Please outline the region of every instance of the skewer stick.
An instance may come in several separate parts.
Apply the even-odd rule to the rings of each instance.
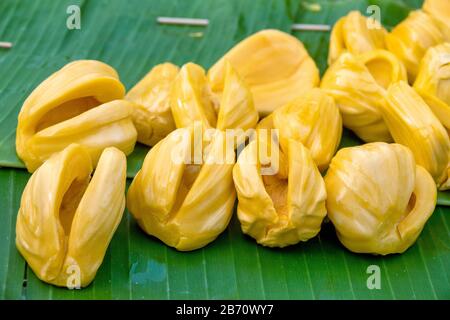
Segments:
[[[209,26],[209,20],[207,19],[182,18],[176,17],[158,17],[156,21],[160,24],[172,25],[205,26]],[[327,31],[331,30],[331,26],[323,24],[302,24],[293,24],[291,27],[292,30],[299,31]]]
[[[8,49],[12,48],[13,44],[10,42],[0,42],[0,48],[3,48]]]
[[[157,22],[161,24],[177,25],[181,25],[202,26],[206,26],[210,23],[208,19],[201,19],[187,18],[167,17],[157,17]]]
[[[331,29],[330,25],[318,24],[294,24],[291,26],[291,30],[300,31],[330,31]]]

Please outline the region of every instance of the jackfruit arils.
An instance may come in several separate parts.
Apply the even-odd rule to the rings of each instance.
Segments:
[[[322,221],[326,215],[325,203],[326,195],[324,181],[313,160],[308,149],[299,142],[292,139],[288,140],[285,150],[279,150],[279,157],[274,157],[273,150],[270,156],[270,160],[279,162],[277,171],[270,175],[266,174],[261,170],[264,166],[275,165],[271,163],[263,163],[261,150],[268,150],[266,144],[267,140],[259,139],[265,135],[258,134],[258,138],[250,142],[248,146],[242,151],[233,170],[233,176],[238,198],[237,214],[241,225],[242,231],[255,239],[261,245],[272,247],[283,247],[307,240],[317,235],[320,230]]]
[[[128,154],[133,151],[136,140],[137,134],[131,118],[131,103],[123,99],[125,90],[115,70],[109,66],[99,61],[82,60],[70,63],[55,73],[43,82],[32,92],[23,105],[18,118],[18,124],[16,136],[16,150],[19,157],[24,161],[27,168],[30,172],[34,171],[47,159],[53,154],[59,152],[72,143],[77,143],[86,147],[95,166],[103,150],[107,147],[114,146]]]
[[[409,81],[413,83],[417,75],[419,67],[419,64],[427,49],[443,42],[443,37],[441,32],[431,17],[421,10],[417,10],[410,13],[408,17],[394,28],[390,33],[386,35],[386,43],[388,50],[395,54],[402,62],[406,67]]]
[[[425,0],[422,7],[423,11],[429,15],[435,22],[439,28],[446,42],[450,42],[450,1],[446,0]]]
[[[203,247],[215,239],[227,227],[232,215],[236,196],[232,176],[232,169],[235,162],[234,144],[226,144],[225,132],[214,129],[205,130],[199,137],[195,133],[195,127],[177,129],[154,146],[146,156],[142,168],[135,177],[129,189],[127,197],[127,205],[130,211],[145,232],[158,238],[168,245],[182,251],[194,250]],[[200,143],[204,145],[199,156],[196,152]]]
[[[421,62],[418,75],[414,84],[414,88],[422,97],[450,134],[450,43],[444,43],[428,50]]]
[[[267,115],[279,107],[284,105],[303,93],[319,84],[319,72],[314,61],[299,40],[289,34],[276,30],[263,30],[250,36],[239,43],[229,51],[208,71],[208,78],[211,85],[212,92],[221,97],[225,88],[226,60],[231,64],[249,87],[253,97],[255,106],[261,116]]]
[[[325,179],[326,188],[328,196],[327,201],[328,216],[336,228],[337,235],[342,244],[351,251],[358,253],[367,253],[385,255],[395,253],[401,253],[408,249],[416,240],[435,207],[437,194],[433,179],[424,168],[416,164],[412,153],[407,147],[397,144],[390,144],[379,142],[355,147],[341,149],[333,159]]]
[[[23,192],[16,227],[16,246],[36,275],[43,281],[59,286],[66,286],[70,288],[87,286],[94,278],[97,271],[101,264],[110,241],[121,219],[125,206],[126,158],[123,152],[113,147],[107,148],[102,152],[96,169],[92,177],[92,161],[86,149],[79,145],[72,144],[59,153],[53,155],[37,169],[28,182]]]
[[[324,90],[314,88],[275,111],[258,125],[258,129],[278,129],[281,146],[286,149],[290,139],[293,139],[301,143],[310,150],[311,156],[321,172],[326,169],[337,149],[342,135],[342,120],[339,111],[332,97],[326,94]]]
[[[331,65],[337,60],[342,53],[347,52],[357,55],[377,49],[385,49],[385,43],[384,38],[387,32],[381,25],[381,24],[373,19],[365,17],[358,11],[351,11],[348,15],[339,19],[334,26],[331,33],[329,47],[328,64]]]
[[[406,80],[406,72],[402,64],[393,54],[383,50],[374,50],[358,56],[348,53],[342,54],[338,59],[326,72],[321,83],[321,88],[335,99],[336,103],[340,110],[343,120],[344,126],[355,132],[361,139],[367,142],[381,141],[388,142],[392,141],[392,138],[381,114],[380,105],[383,103],[386,90],[390,84],[402,80]]]
[[[216,100],[212,95],[204,69],[196,64],[188,63],[182,67],[174,82],[171,95],[171,103],[172,113],[177,127],[180,128],[191,126],[198,122],[202,124],[205,128],[215,128],[224,131],[231,128],[236,135],[235,138],[239,140],[245,137],[245,130],[254,128],[258,121],[258,113],[255,109],[251,92],[230,63],[226,63],[225,87],[222,95],[220,99]]]
[[[449,175],[450,140],[447,132],[434,114],[418,93],[405,82],[401,81],[391,85],[387,93],[386,102],[383,107],[383,116],[395,141],[410,148],[418,165],[423,166],[431,175],[440,189],[445,190],[450,188]]]
[[[171,63],[165,63],[156,66],[127,93],[125,99],[133,103],[132,114],[132,118],[138,134],[137,140],[141,143],[152,146],[162,139],[175,129],[175,125],[170,106],[170,92],[172,84],[178,73],[179,68]]]

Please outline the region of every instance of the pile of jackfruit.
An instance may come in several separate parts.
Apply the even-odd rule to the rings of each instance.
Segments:
[[[403,252],[414,243],[436,206],[437,190],[450,190],[450,2],[446,0],[426,0],[422,9],[413,12],[390,32],[355,11],[337,21],[331,33],[327,71],[321,81],[318,69],[301,42],[292,36],[277,30],[263,30],[243,40],[228,52],[207,71],[192,62],[179,68],[169,62],[156,66],[127,93],[115,69],[99,61],[76,61],[67,65],[40,84],[25,101],[19,115],[16,140],[17,153],[32,174],[23,192],[16,227],[16,246],[37,276],[46,282],[65,287],[70,268],[78,267],[81,273],[81,286],[86,286],[93,280],[126,207],[146,233],[181,251],[198,249],[213,241],[229,224],[237,198],[237,215],[243,232],[265,246],[282,248],[317,236],[326,217],[331,221],[342,244],[352,252],[384,255]],[[126,178],[126,156],[132,152],[137,141],[151,147],[125,198]],[[345,126],[367,143],[360,146],[343,148],[336,153]],[[230,143],[228,132],[238,133]]]

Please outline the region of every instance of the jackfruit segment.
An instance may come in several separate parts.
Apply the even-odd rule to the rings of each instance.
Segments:
[[[92,178],[92,162],[86,149],[80,145],[72,144],[59,153],[52,156],[32,175],[23,192],[16,227],[16,246],[36,275],[42,280],[57,286],[84,287],[91,283],[102,261],[109,243],[121,219],[125,206],[126,160],[124,153],[113,147],[104,150]]]
[[[310,150],[312,156],[320,171],[324,171],[328,166],[339,145],[342,134],[342,118],[333,98],[320,89],[315,88],[275,111],[273,114],[273,128],[279,129],[280,141],[282,147],[287,145],[290,138],[300,142]]]
[[[321,224],[326,214],[325,204],[326,194],[323,180],[308,151],[301,143],[291,139],[288,144],[286,152],[279,150],[279,169],[274,175],[264,175],[262,169],[271,166],[278,166],[272,162],[267,162],[264,166],[260,160],[260,150],[267,147],[261,145],[265,140],[260,141],[259,138],[250,143],[242,152],[233,170],[233,176],[238,198],[238,207],[237,211],[243,232],[256,239],[259,244],[271,247],[283,247],[307,240],[315,236],[320,230]]]
[[[208,80],[202,67],[194,64],[190,63],[183,66],[174,83],[171,96],[172,113],[178,128],[191,126],[196,122],[200,122],[206,128],[216,128],[224,131],[228,129],[238,129],[247,130],[256,126],[258,119],[258,114],[254,106],[252,95],[246,85],[233,68],[230,63],[226,63],[226,75],[224,91],[220,98],[214,96],[210,89]]]
[[[367,142],[381,141],[390,142],[392,138],[382,116],[380,106],[383,102],[385,93],[384,85],[380,86],[387,80],[376,73],[372,73],[374,67],[377,66],[385,68],[383,72],[391,75],[388,77],[394,81],[402,80],[405,74],[402,70],[400,62],[387,52],[379,50],[368,54],[357,56],[347,53],[342,54],[338,59],[326,72],[321,83],[321,88],[328,94],[333,97],[341,113],[344,126],[353,131],[363,140]]]
[[[215,239],[227,226],[231,218],[235,197],[235,192],[232,179],[232,169],[235,162],[234,144],[226,144],[225,133],[215,129],[209,136],[205,134],[199,138],[195,136],[193,127],[177,129],[153,147],[146,156],[142,169],[138,172],[129,189],[127,197],[128,208],[144,231],[158,238],[165,243],[181,251],[195,250],[204,246]],[[191,152],[195,143],[203,143],[200,155]]]
[[[431,17],[421,10],[417,10],[410,13],[407,18],[395,27],[390,33],[386,35],[386,43],[388,50],[395,54],[405,66],[407,70],[409,82],[413,83],[417,75],[419,67],[419,64],[427,49],[443,42],[444,40],[441,32]]]
[[[426,222],[433,212],[436,204],[437,193],[433,179],[425,169],[415,163],[413,155],[407,147],[397,144],[389,144],[378,142],[355,147],[341,149],[333,159],[325,179],[326,188],[328,196],[327,203],[328,216],[334,225],[339,239],[344,246],[351,251],[359,253],[367,253],[384,255],[404,252],[415,242]]]
[[[163,63],[152,68],[150,72],[143,77],[126,95],[125,99],[133,103],[132,114],[132,119],[138,133],[137,141],[147,145],[152,146],[176,129],[170,106],[170,93],[172,85],[179,71],[178,67],[170,63]]]
[[[123,99],[125,90],[115,70],[109,66],[98,61],[81,60],[70,63],[52,75],[38,86],[25,101],[19,114],[16,138],[16,150],[30,172],[34,171],[47,159],[53,154],[59,152],[72,143],[78,143],[86,147],[90,154],[95,167],[101,153],[106,147],[115,146],[127,154],[131,153],[134,148],[137,134],[131,119],[131,104]]]
[[[293,139],[301,143],[309,149],[314,160],[320,171],[322,171],[326,169],[339,144],[342,134],[342,119],[333,99],[322,90],[315,88],[300,96],[263,119],[257,124],[257,130],[265,129],[266,134],[269,135],[272,130],[276,130],[282,147],[286,148],[289,139]]]
[[[446,128],[449,133],[450,131],[450,43],[445,43],[431,48],[430,47],[421,62],[418,75],[414,84],[414,89],[418,92],[440,121]]]
[[[447,0],[425,0],[422,7],[423,11],[429,15],[432,18],[439,28],[446,42],[450,42],[450,2]]]
[[[330,38],[329,48],[328,63],[331,66],[339,57],[342,53],[347,52],[358,55],[367,52],[378,49],[385,49],[385,43],[384,38],[387,32],[381,25],[380,23],[371,18],[364,17],[359,11],[351,11],[348,15],[339,19],[333,27]]]
[[[450,152],[450,141],[448,133],[419,94],[404,81],[401,81],[390,86],[386,96],[386,102],[383,106],[383,116],[388,127],[395,141],[410,148],[415,158],[416,162],[427,170],[431,175],[440,189],[444,190],[448,189],[448,183],[449,177],[448,173]]]
[[[228,61],[249,87],[252,94],[255,106],[261,116],[265,116],[303,93],[319,84],[319,73],[318,69],[301,42],[293,36],[277,30],[262,30],[241,41],[223,56],[208,72],[208,77],[212,92],[219,96],[223,94],[225,85],[226,67]]]

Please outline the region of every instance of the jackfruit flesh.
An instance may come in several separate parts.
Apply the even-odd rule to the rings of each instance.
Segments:
[[[262,174],[261,167],[271,165],[262,163],[260,155],[260,149],[267,149],[268,146],[261,146],[268,141],[260,138],[254,140],[242,151],[233,170],[233,176],[238,198],[237,214],[241,225],[242,231],[254,238],[261,245],[272,247],[283,247],[307,240],[317,235],[320,230],[322,221],[326,215],[325,203],[326,195],[324,181],[313,160],[308,149],[299,142],[292,139],[288,140],[285,151],[279,150],[279,167],[275,175]]]
[[[409,82],[413,83],[417,75],[419,67],[419,64],[427,49],[443,42],[444,40],[441,32],[431,17],[421,10],[417,10],[410,13],[408,17],[394,28],[390,33],[386,35],[386,43],[388,50],[395,54],[402,62],[405,66],[407,70]]]
[[[377,49],[385,49],[385,43],[384,38],[387,32],[381,25],[380,23],[371,18],[364,17],[359,11],[351,11],[349,14],[339,19],[333,27],[330,38],[329,46],[328,65],[332,65],[339,57],[342,53],[347,52],[357,55]]]
[[[367,142],[374,142],[378,141],[391,142],[392,138],[382,116],[381,107],[386,91],[390,84],[402,80],[406,80],[406,72],[402,64],[393,54],[383,50],[374,50],[358,56],[348,53],[342,54],[338,59],[326,72],[321,83],[321,88],[335,99],[336,103],[340,110],[343,120],[344,126],[355,132],[361,139]]]
[[[342,121],[339,110],[336,105],[333,98],[320,89],[314,88],[273,112],[270,116],[266,117],[257,127],[259,129],[277,129],[279,134],[281,146],[286,149],[290,138],[300,142],[309,149],[313,159],[320,171],[324,171],[328,166],[339,145],[342,134]]]
[[[95,166],[103,150],[107,147],[114,146],[121,150],[128,155],[133,151],[136,140],[137,134],[131,118],[131,103],[123,99],[125,90],[115,70],[102,62],[96,61],[81,60],[70,63],[52,75],[38,86],[25,101],[19,114],[16,138],[16,150],[19,157],[24,161],[27,168],[30,172],[34,171],[47,159],[53,154],[59,152],[72,143],[77,143],[86,147]]]
[[[314,61],[299,40],[289,34],[276,30],[264,30],[254,34],[240,42],[223,56],[208,72],[208,78],[211,85],[212,92],[220,97],[223,93],[225,84],[226,66],[228,60],[249,87],[253,97],[255,106],[261,116],[267,115],[279,107],[284,105],[303,93],[319,84],[319,72]]]
[[[102,152],[98,165],[92,177],[92,161],[88,151],[80,145],[71,144],[61,152],[53,155],[32,175],[23,192],[16,225],[16,246],[38,278],[46,282],[59,286],[85,287],[93,280],[97,271],[101,264],[109,243],[121,219],[125,206],[126,158],[123,152],[113,147],[107,148]]]
[[[131,115],[138,134],[137,140],[141,143],[152,146],[176,129],[170,106],[170,95],[172,84],[179,71],[178,67],[170,63],[164,63],[156,66],[129,91],[125,97],[126,100],[133,102],[133,106]]]
[[[450,134],[450,43],[445,43],[429,49],[422,60],[419,69],[418,75],[414,84],[414,88],[421,96],[448,131]]]
[[[422,7],[423,11],[429,15],[435,22],[439,28],[446,42],[450,42],[450,1],[446,0],[425,0]]]
[[[344,246],[351,251],[358,253],[367,253],[383,255],[404,252],[415,242],[426,222],[433,212],[436,204],[437,191],[433,180],[427,171],[415,162],[412,152],[406,147],[402,145],[377,142],[355,147],[341,149],[333,159],[325,179],[326,188],[328,196],[327,203],[328,216],[334,225],[339,239]]]
[[[203,68],[198,65],[192,63],[188,63],[182,67],[174,82],[171,95],[171,103],[172,113],[177,127],[181,128],[194,125],[196,121],[200,123],[206,128],[216,128],[224,131],[228,129],[238,129],[247,130],[256,126],[258,119],[258,114],[255,108],[252,95],[247,86],[230,63],[226,63],[225,87],[222,95],[219,99],[211,92],[209,83]]]
[[[409,86],[406,82],[401,81],[390,86],[386,96],[386,102],[383,106],[383,116],[388,127],[395,141],[410,148],[418,165],[424,167],[431,175],[440,189],[445,190],[450,188],[449,177],[450,141],[448,133],[429,107],[415,90]]]
[[[177,129],[155,145],[148,153],[141,169],[134,179],[129,189],[127,197],[127,205],[130,211],[145,232],[158,238],[168,245],[182,251],[194,250],[203,247],[212,241],[227,227],[232,215],[234,203],[236,197],[232,177],[232,169],[235,162],[234,144],[226,144],[225,134],[219,130],[211,129],[198,137],[195,133],[196,127],[191,127]],[[197,155],[194,146],[202,153]],[[199,144],[203,145],[202,150],[198,148]]]

